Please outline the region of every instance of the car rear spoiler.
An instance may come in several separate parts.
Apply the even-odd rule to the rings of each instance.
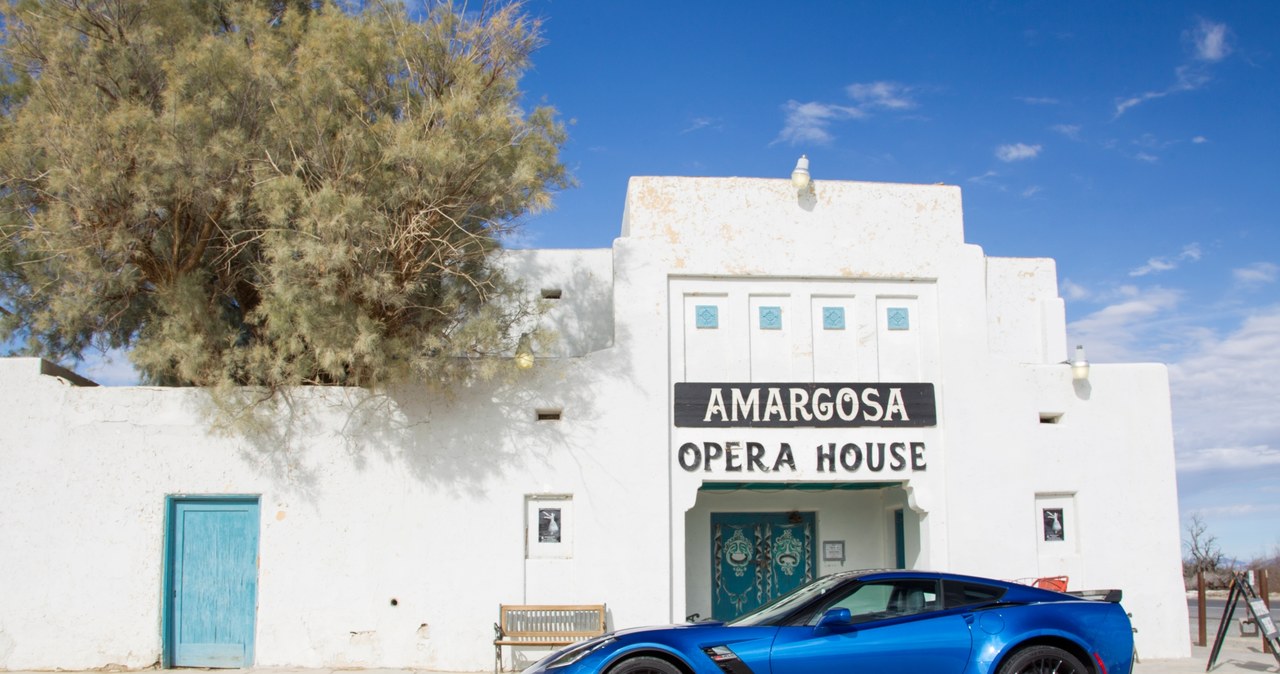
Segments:
[[[1091,590],[1067,592],[1067,594],[1083,599],[1097,601],[1102,601],[1112,603],[1119,603],[1122,598],[1122,590],[1118,589],[1103,589],[1099,590]]]

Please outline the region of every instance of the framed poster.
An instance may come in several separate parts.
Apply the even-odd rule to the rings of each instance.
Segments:
[[[1065,531],[1064,508],[1042,508],[1043,540],[1047,542],[1065,540]]]
[[[538,543],[542,544],[549,543],[562,543],[562,529],[561,525],[563,514],[562,508],[538,507]]]
[[[526,557],[532,559],[571,558],[572,554],[573,500],[570,494],[526,495],[526,516],[525,531]]]

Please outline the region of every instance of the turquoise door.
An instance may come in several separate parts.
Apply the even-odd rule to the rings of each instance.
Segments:
[[[173,667],[209,667],[232,668],[249,667],[253,662],[258,558],[259,508],[256,498],[196,499],[173,498],[170,503],[168,598],[166,629],[167,660]]]
[[[715,513],[711,514],[712,576],[712,617],[717,620],[731,620],[768,602],[815,578],[816,535],[814,513]]]

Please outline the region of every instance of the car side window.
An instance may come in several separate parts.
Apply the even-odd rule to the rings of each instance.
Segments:
[[[946,580],[943,584],[945,605],[948,609],[992,603],[999,600],[1005,593],[1005,588],[969,582]]]
[[[843,608],[849,609],[853,623],[861,623],[922,613],[942,609],[937,581],[922,579],[901,579],[863,583],[854,586],[851,591],[828,605],[809,619],[808,624],[816,625],[826,611]]]

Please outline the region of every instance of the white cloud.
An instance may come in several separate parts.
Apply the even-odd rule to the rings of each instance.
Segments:
[[[1257,286],[1275,282],[1280,274],[1280,266],[1266,262],[1259,262],[1233,270],[1233,276],[1239,284],[1249,286]]]
[[[1058,99],[1050,97],[1017,97],[1018,100],[1029,105],[1056,105],[1060,102]]]
[[[1069,279],[1065,279],[1061,285],[1061,291],[1067,300],[1077,301],[1089,298],[1091,295],[1090,291],[1084,286],[1074,282]]]
[[[1229,30],[1225,24],[1214,22],[1201,18],[1197,26],[1187,34],[1193,43],[1196,58],[1204,61],[1215,62],[1223,59],[1231,53],[1231,47],[1228,42]]]
[[[1134,157],[1139,160],[1148,163],[1157,163],[1160,159],[1156,156],[1143,151],[1139,151]]]
[[[1130,271],[1128,275],[1132,277],[1140,277],[1160,272],[1176,269],[1181,261],[1198,261],[1202,255],[1201,246],[1197,243],[1186,244],[1180,253],[1172,258],[1164,257],[1155,257],[1148,259],[1146,264]]]
[[[1128,276],[1135,277],[1140,277],[1155,273],[1174,269],[1178,266],[1164,258],[1150,258],[1145,265],[1130,271]]]
[[[802,103],[791,99],[783,106],[786,116],[783,129],[772,143],[786,142],[794,145],[802,143],[827,144],[834,138],[828,130],[832,122],[865,117],[866,113],[856,108],[815,102]]]
[[[1085,344],[1092,360],[1099,362],[1124,362],[1150,360],[1157,355],[1151,345],[1150,333],[1177,308],[1182,298],[1181,291],[1159,287],[1141,289],[1134,286],[1122,286],[1112,293],[1114,301],[1105,307],[1069,324],[1068,331],[1071,344]]]
[[[1280,449],[1272,448],[1265,445],[1256,445],[1248,447],[1211,447],[1180,452],[1177,459],[1177,468],[1179,472],[1201,472],[1213,470],[1227,470],[1250,469],[1268,465],[1280,465]]]
[[[1192,138],[1191,142],[1195,144],[1203,144],[1208,142],[1208,139],[1204,136],[1196,136]]]
[[[1196,512],[1208,516],[1224,516],[1237,517],[1274,512],[1280,509],[1280,504],[1231,504],[1202,508],[1198,508]],[[1180,464],[1179,469],[1182,469]]]
[[[1081,125],[1075,124],[1059,124],[1050,127],[1052,130],[1072,140],[1080,140],[1080,133],[1082,129]]]
[[[918,107],[913,95],[918,88],[895,82],[878,81],[865,83],[855,83],[845,86],[846,94],[857,103],[853,106],[816,102],[802,103],[791,99],[782,108],[787,112],[784,127],[772,144],[786,142],[793,145],[801,143],[827,144],[834,139],[829,127],[835,122],[850,119],[864,119],[870,117],[873,111],[879,110],[902,111]]]
[[[1037,185],[1033,185],[1028,187],[1022,191],[1021,196],[1025,198],[1030,198],[1042,191],[1041,187]]]
[[[915,88],[900,83],[884,81],[851,84],[846,87],[846,92],[849,97],[858,102],[862,109],[879,108],[894,110],[902,110],[916,108],[917,104],[911,96]]]
[[[1175,69],[1175,83],[1163,89],[1149,91],[1116,100],[1114,118],[1118,118],[1137,105],[1178,93],[1196,90],[1208,84],[1212,78],[1207,66],[1225,58],[1231,51],[1229,41],[1229,28],[1224,24],[1218,24],[1201,19],[1196,27],[1184,34],[1193,42],[1194,62],[1181,65]]]
[[[1178,453],[1194,469],[1215,465],[1224,468],[1256,466],[1280,464],[1280,415],[1275,414],[1275,405],[1280,396],[1280,331],[1280,306],[1253,310],[1237,329],[1222,337],[1213,335],[1199,339],[1190,352],[1169,365]]]
[[[1034,158],[1039,155],[1042,149],[1042,145],[1030,145],[1023,143],[1018,143],[1014,144],[1008,144],[999,146],[995,152],[996,157],[1002,161],[1007,162],[1012,162]]]
[[[718,118],[706,117],[694,117],[688,126],[680,132],[682,135],[708,128],[719,129],[722,121]]]

